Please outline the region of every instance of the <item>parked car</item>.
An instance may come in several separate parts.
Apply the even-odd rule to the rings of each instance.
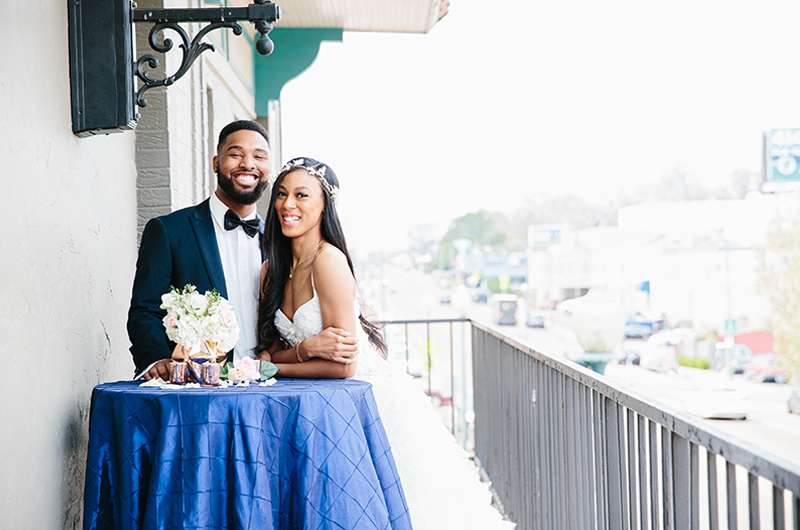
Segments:
[[[517,311],[518,297],[514,295],[504,294],[498,294],[493,297],[493,306],[495,313],[495,323],[499,325],[504,325],[517,326]]]
[[[540,315],[532,314],[528,314],[526,318],[526,326],[533,328],[544,328],[545,326],[544,318]]]
[[[754,357],[752,352],[748,346],[740,344],[734,344],[730,347],[724,343],[717,343],[715,352],[716,364],[716,370],[721,371],[726,370],[730,373],[735,374],[742,374],[744,371],[744,366],[752,361]]]
[[[613,352],[616,356],[619,364],[625,364],[640,365],[640,356],[638,352],[632,349],[624,348],[620,345],[615,348]]]
[[[483,289],[475,289],[471,295],[473,302],[478,303],[488,303],[488,294],[487,290]]]
[[[640,351],[641,360],[640,363],[642,367],[654,371],[664,373],[676,372],[678,367],[677,348],[672,336],[668,333],[660,332],[652,335],[644,346]]]
[[[436,390],[432,390],[429,394],[428,390],[425,390],[425,394],[429,397],[433,406],[438,408],[440,406],[444,404],[449,404],[453,401],[451,396],[445,396],[440,392]]]
[[[625,335],[624,335],[626,339],[637,339],[648,340],[652,333],[652,328],[646,324],[628,323],[625,327]]]
[[[758,382],[771,382],[782,383],[786,382],[788,372],[787,368],[778,364],[777,360],[773,354],[760,354],[754,356],[753,360],[743,367],[743,374],[749,379]]]

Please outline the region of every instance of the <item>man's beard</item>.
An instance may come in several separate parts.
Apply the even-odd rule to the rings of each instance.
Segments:
[[[269,182],[264,179],[260,179],[256,187],[249,191],[241,191],[235,188],[232,177],[223,176],[218,169],[217,173],[218,185],[229,198],[237,204],[246,205],[251,205],[257,202],[263,193]]]

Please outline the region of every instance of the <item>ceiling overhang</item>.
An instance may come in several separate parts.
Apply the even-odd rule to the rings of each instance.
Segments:
[[[274,27],[287,28],[340,28],[346,31],[407,33],[427,33],[446,12],[449,5],[449,0],[405,0],[401,2],[396,0],[277,0],[281,10],[281,19]]]

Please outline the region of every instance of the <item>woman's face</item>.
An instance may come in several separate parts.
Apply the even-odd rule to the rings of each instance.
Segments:
[[[298,169],[287,174],[279,186],[274,206],[284,235],[290,238],[295,238],[310,233],[316,233],[321,235],[321,224],[325,201],[322,186],[317,177],[309,174],[306,170]]]

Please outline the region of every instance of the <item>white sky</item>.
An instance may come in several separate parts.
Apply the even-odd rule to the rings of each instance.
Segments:
[[[760,170],[762,130],[800,126],[800,1],[702,2],[581,1],[561,2],[453,0],[449,14],[427,35],[345,33],[343,43],[324,43],[315,64],[284,88],[282,95],[284,157],[311,156],[331,164],[342,182],[341,212],[351,247],[360,250],[404,248],[409,227],[431,224],[439,236],[453,218],[481,209],[511,213],[527,200],[573,192],[601,201],[660,179],[679,165],[704,186],[728,185],[730,175],[738,169]]]

